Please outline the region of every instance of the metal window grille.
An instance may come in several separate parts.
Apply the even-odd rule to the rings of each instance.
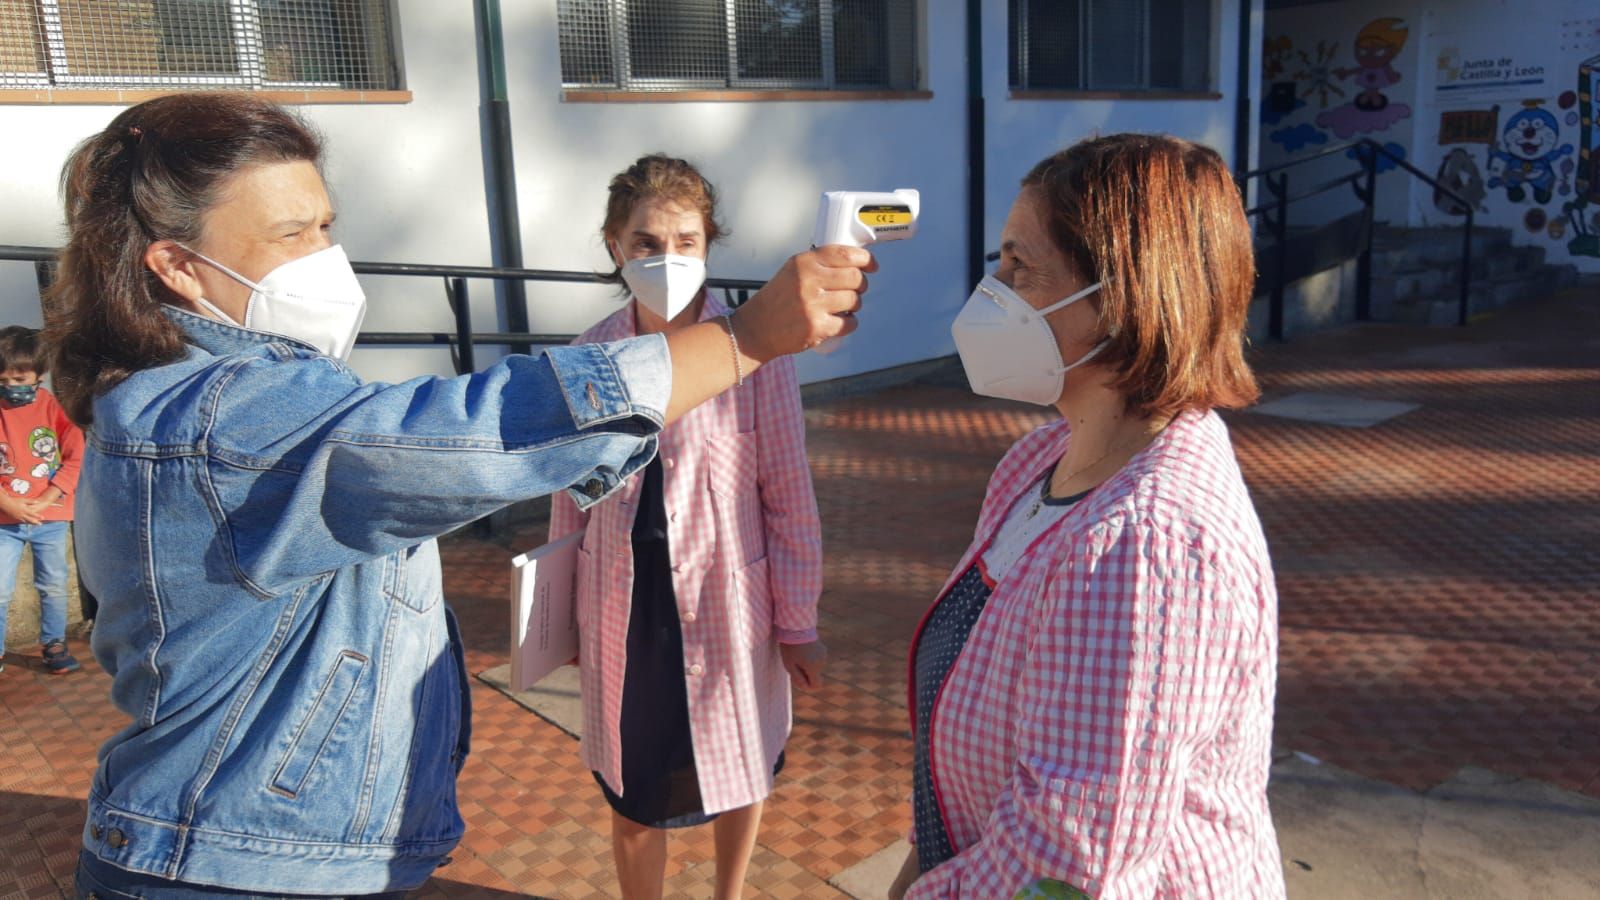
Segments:
[[[728,88],[854,90],[915,88],[917,84],[917,0],[557,0],[562,79],[565,87],[645,91]]]
[[[1008,0],[1009,79],[1012,89],[1137,91],[1144,90],[1206,91],[1211,88],[1212,3],[1181,0]]]
[[[390,0],[0,0],[0,89],[63,87],[90,89],[205,89],[384,90],[402,87],[393,34]]]

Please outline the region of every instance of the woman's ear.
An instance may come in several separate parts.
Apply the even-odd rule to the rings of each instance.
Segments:
[[[606,248],[616,268],[620,269],[625,265],[626,261],[622,255],[620,247],[617,242],[607,237],[606,242]]]
[[[144,263],[170,291],[191,303],[198,301],[203,295],[202,285],[195,273],[195,256],[171,240],[159,240],[150,244],[144,256]]]

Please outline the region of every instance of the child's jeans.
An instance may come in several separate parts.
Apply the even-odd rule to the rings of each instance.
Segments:
[[[0,653],[5,646],[6,617],[15,587],[16,578],[24,546],[31,543],[33,550],[34,582],[40,596],[40,645],[65,640],[69,579],[67,552],[69,522],[47,522],[39,525],[15,524],[0,525]]]

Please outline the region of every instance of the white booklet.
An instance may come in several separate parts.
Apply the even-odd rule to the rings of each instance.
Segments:
[[[513,691],[524,691],[578,655],[575,580],[579,548],[585,531],[580,530],[513,558],[512,562],[511,595],[511,671],[510,686]]]

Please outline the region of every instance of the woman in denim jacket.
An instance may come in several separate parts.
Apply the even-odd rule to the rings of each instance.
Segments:
[[[348,896],[414,889],[445,861],[463,831],[453,787],[468,747],[468,691],[454,619],[442,602],[435,537],[515,501],[567,487],[586,509],[653,458],[659,429],[769,360],[852,328],[839,314],[857,307],[868,255],[838,247],[796,257],[732,320],[611,344],[553,349],[541,357],[514,355],[472,376],[364,384],[343,364],[365,303],[342,252],[328,239],[333,215],[322,178],[320,141],[287,111],[241,94],[170,95],[129,108],[75,151],[63,173],[69,239],[47,307],[58,385],[68,411],[90,428],[78,518],[83,582],[102,602],[92,650],[113,679],[113,701],[134,720],[102,748],[90,793],[78,878],[79,895],[194,896],[223,889],[261,894]]]

